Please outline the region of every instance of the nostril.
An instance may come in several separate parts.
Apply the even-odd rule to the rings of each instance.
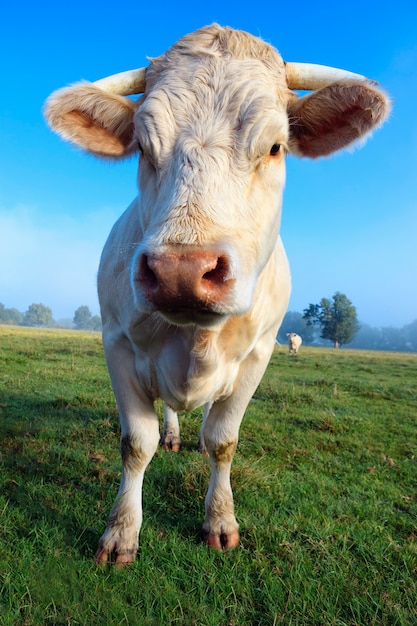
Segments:
[[[226,281],[229,277],[229,265],[226,256],[219,256],[217,259],[216,264],[214,268],[204,273],[203,277],[203,281],[206,281],[214,285],[222,283]]]
[[[228,255],[222,251],[208,251],[203,249],[182,247],[165,250],[164,249],[140,254],[137,261],[136,282],[136,288],[140,297],[152,306],[157,311],[168,313],[189,311],[192,319],[195,311],[202,313],[213,312],[215,308],[230,299],[234,281],[231,270],[231,261]]]
[[[149,259],[146,254],[142,254],[139,263],[139,267],[137,277],[138,282],[148,289],[155,289],[158,285],[158,280],[156,275],[149,265]]]

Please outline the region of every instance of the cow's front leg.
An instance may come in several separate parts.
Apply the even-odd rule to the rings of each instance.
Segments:
[[[134,561],[138,546],[138,537],[142,522],[142,488],[144,473],[158,446],[159,438],[158,418],[154,410],[152,401],[143,394],[137,380],[133,354],[125,342],[120,341],[106,347],[106,356],[119,411],[121,430],[120,442],[122,462],[122,478],[115,503],[110,513],[107,527],[100,540],[96,555],[97,562],[102,563],[112,562],[121,567]]]
[[[138,547],[138,537],[142,522],[142,488],[144,473],[157,448],[159,437],[158,421],[156,416],[136,417],[134,427],[123,428],[121,437],[122,477],[120,486],[115,503],[110,513],[107,527],[100,540],[96,555],[97,562],[102,563],[110,562],[122,567],[134,561]]]
[[[211,468],[211,478],[205,501],[206,515],[203,526],[204,538],[208,545],[217,549],[227,549],[236,547],[239,542],[238,526],[234,512],[233,496],[230,481],[230,475],[231,465],[237,445],[240,420],[227,424],[226,430],[222,419],[216,419],[213,414],[216,406],[214,406],[211,413],[204,422],[204,442],[210,458]]]
[[[219,549],[227,549],[236,547],[239,542],[238,526],[234,512],[233,496],[230,481],[231,466],[238,441],[238,437],[241,421],[247,406],[262,377],[270,357],[274,343],[274,337],[270,338],[266,337],[241,365],[233,394],[225,400],[214,403],[204,420],[203,427],[204,442],[210,457],[211,467],[211,478],[205,502],[206,514],[203,528],[205,541],[212,547]]]

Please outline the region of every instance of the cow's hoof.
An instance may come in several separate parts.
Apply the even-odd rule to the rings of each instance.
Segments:
[[[177,453],[180,449],[181,441],[179,437],[171,435],[167,435],[161,438],[161,446],[162,446],[164,450],[173,452]]]
[[[180,444],[174,443],[165,443],[161,446],[165,449],[163,450],[174,452],[179,452],[180,448]]]
[[[111,565],[118,569],[122,569],[134,563],[136,553],[133,551],[128,551],[121,554],[113,553],[99,546],[95,555],[96,562],[100,565]]]
[[[199,440],[198,449],[201,454],[206,458],[209,458],[209,454],[206,447],[204,443],[204,441]]]
[[[204,541],[211,547],[218,550],[225,550],[232,549],[238,546],[239,540],[239,535],[238,530],[230,533],[214,534],[208,532],[204,532]]]

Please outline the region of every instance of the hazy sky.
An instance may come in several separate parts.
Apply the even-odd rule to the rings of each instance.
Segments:
[[[97,161],[63,142],[46,127],[41,112],[44,100],[53,90],[82,79],[95,80],[112,73],[146,65],[146,56],[157,56],[181,36],[213,21],[245,30],[273,44],[286,60],[321,63],[346,68],[377,80],[390,94],[394,103],[391,119],[360,149],[315,161],[287,158],[287,185],[284,197],[282,235],[292,269],[293,287],[290,309],[298,311],[339,290],[346,294],[357,308],[359,320],[375,326],[401,326],[417,319],[417,127],[415,102],[417,95],[417,4],[415,0],[390,2],[294,2],[246,3],[231,1],[152,3],[126,0],[122,3],[90,2],[24,2],[4,4],[0,21],[0,303],[25,311],[31,303],[41,302],[51,307],[55,319],[73,317],[75,309],[84,304],[98,314],[95,281],[100,253],[111,226],[136,194],[136,161],[113,164]]]

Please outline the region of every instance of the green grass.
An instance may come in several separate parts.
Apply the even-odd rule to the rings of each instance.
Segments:
[[[132,567],[121,571],[95,566],[93,556],[117,490],[120,476],[117,412],[105,365],[100,335],[94,334],[0,327],[0,414],[1,433],[0,520],[1,626],[72,625],[162,625],[231,626],[283,624],[287,626],[417,625],[417,355],[305,348],[296,356],[289,356],[284,347],[277,348],[263,381],[248,408],[232,470],[236,511],[241,533],[241,546],[232,552],[214,553],[199,541],[210,464],[196,450],[201,412],[180,416],[184,448],[176,455],[159,450],[147,471],[144,488],[144,519],[138,559]]]

